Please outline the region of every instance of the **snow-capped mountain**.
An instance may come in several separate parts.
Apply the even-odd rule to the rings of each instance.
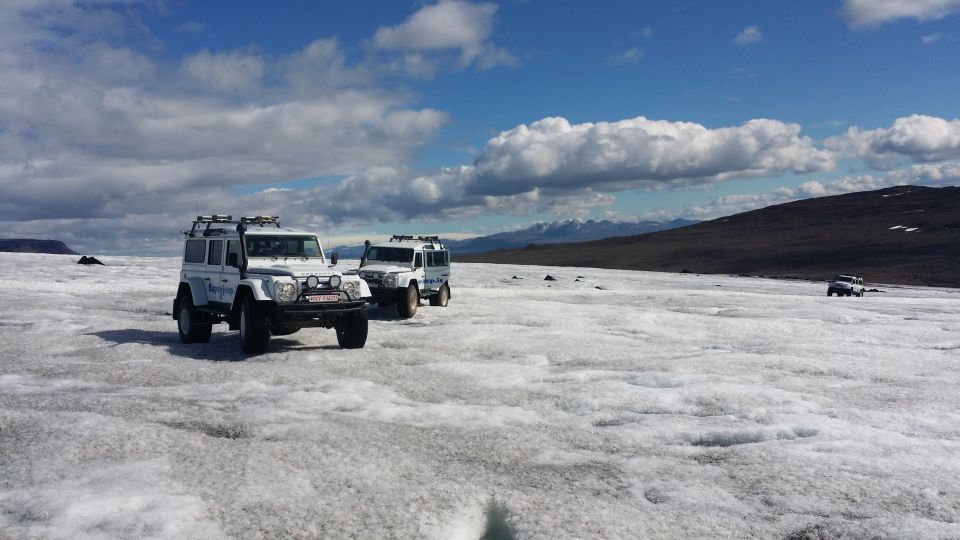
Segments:
[[[586,241],[621,236],[628,236],[683,227],[698,222],[684,219],[676,219],[671,221],[616,222],[607,220],[569,220],[535,224],[525,229],[500,233],[461,241],[449,242],[450,248],[459,253],[470,253],[522,247],[531,244],[547,244]]]
[[[619,236],[629,236],[677,228],[693,224],[699,222],[683,219],[663,221],[616,222],[607,220],[591,220],[583,221],[574,219],[545,223],[538,223],[524,229],[499,233],[461,240],[445,240],[446,245],[456,254],[483,252],[504,249],[522,248],[530,244],[549,244],[595,240]],[[363,246],[339,246],[334,248],[342,258],[360,258],[363,250]],[[385,239],[371,238],[371,242]]]

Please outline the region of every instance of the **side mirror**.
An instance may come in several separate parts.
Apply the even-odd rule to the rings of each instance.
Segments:
[[[332,266],[333,265],[337,265],[339,259],[338,252],[334,251],[331,255],[330,261]]]
[[[233,267],[239,268],[240,265],[239,260],[239,254],[235,253],[228,253],[227,258],[227,265]]]

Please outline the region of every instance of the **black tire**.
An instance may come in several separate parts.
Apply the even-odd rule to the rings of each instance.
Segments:
[[[212,328],[212,323],[206,322],[198,322],[202,320],[201,314],[195,308],[190,294],[183,294],[180,299],[179,303],[178,322],[178,331],[182,342],[186,344],[191,343],[207,343],[210,339]]]
[[[431,306],[446,307],[449,301],[449,289],[447,284],[445,283],[434,296],[430,297],[429,301]]]
[[[241,302],[239,329],[242,350],[247,353],[254,354],[260,354],[266,351],[269,343],[270,336],[270,332],[262,318],[256,312],[254,303],[248,296]]]
[[[827,295],[829,297],[831,297],[833,295],[833,291],[832,290],[828,290]]]
[[[415,284],[410,284],[405,291],[401,291],[398,296],[397,303],[397,309],[398,313],[401,318],[410,318],[416,314],[419,303],[419,295]]]
[[[335,325],[336,332],[338,343],[342,349],[358,349],[364,347],[368,333],[368,316],[365,309],[358,312],[340,317]]]

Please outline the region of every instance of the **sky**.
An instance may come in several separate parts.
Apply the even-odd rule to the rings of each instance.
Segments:
[[[238,333],[216,324],[209,343],[182,344],[169,313],[180,266],[179,257],[111,257],[111,266],[78,266],[72,256],[11,253],[0,258],[0,480],[0,530],[5,538],[56,539],[416,538],[429,540],[683,538],[948,539],[960,538],[960,289],[878,285],[863,298],[826,297],[826,282],[655,272],[458,263],[448,307],[423,305],[413,319],[398,319],[394,309],[369,307],[370,333],[363,349],[339,350],[334,329],[306,328],[288,336],[273,336],[266,354],[250,357],[241,352]],[[24,273],[30,276],[30,294],[24,294]],[[508,534],[483,534],[496,526]]]
[[[316,231],[327,246],[400,233],[471,237],[561,219],[708,219],[785,201],[905,184],[956,185],[960,179],[960,69],[960,0],[815,0],[807,2],[609,1],[601,5],[573,1],[287,2],[280,4],[169,0],[0,0],[0,221],[5,237],[52,238],[88,254],[171,255],[179,250],[180,233],[197,214],[279,215],[283,224]]]

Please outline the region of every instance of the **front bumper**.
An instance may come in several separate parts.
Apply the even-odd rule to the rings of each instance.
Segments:
[[[361,299],[349,302],[275,304],[269,315],[270,323],[305,323],[316,322],[320,323],[332,321],[342,316],[365,310],[366,300]]]

